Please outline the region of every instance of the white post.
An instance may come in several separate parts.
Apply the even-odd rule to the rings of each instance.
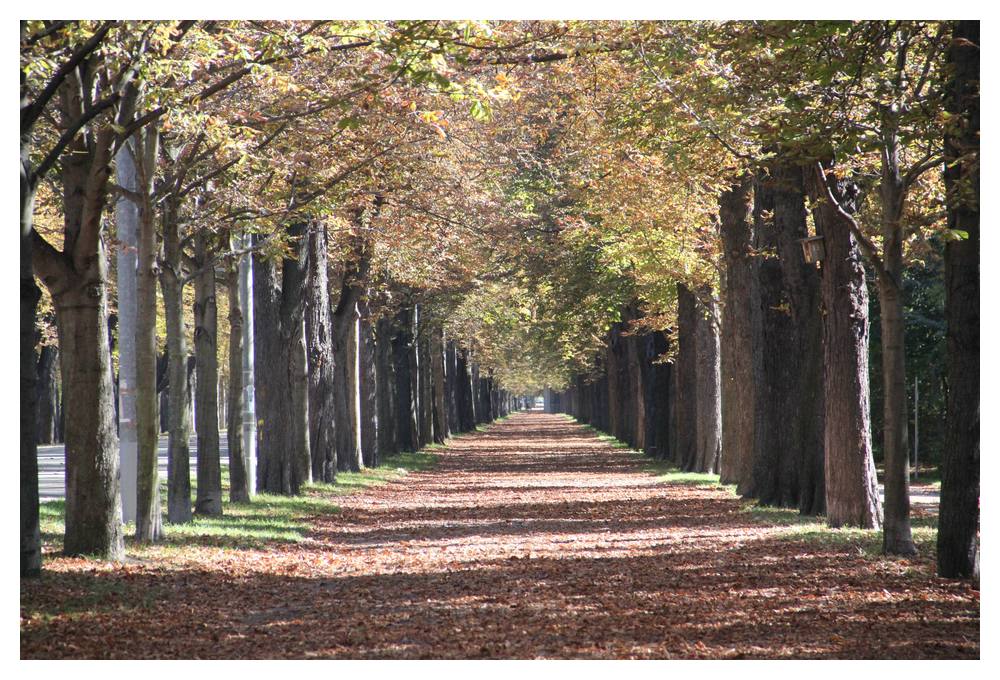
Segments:
[[[241,257],[239,264],[239,301],[243,317],[242,333],[243,409],[241,418],[244,459],[248,486],[251,496],[256,493],[256,424],[254,390],[254,320],[252,255],[246,254]],[[241,244],[244,248],[251,243],[248,235],[241,238]]]
[[[116,230],[120,246],[117,262],[118,293],[119,375],[119,439],[122,518],[125,523],[134,523],[136,519],[137,495],[137,443],[135,387],[137,381],[136,350],[137,283],[137,241],[139,210],[135,202],[122,195],[115,204]],[[116,156],[116,180],[122,188],[133,191],[138,190],[138,177],[133,157],[127,146],[123,146]]]

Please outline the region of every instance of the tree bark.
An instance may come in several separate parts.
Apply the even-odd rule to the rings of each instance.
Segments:
[[[38,354],[36,375],[37,395],[37,415],[36,436],[38,444],[52,444],[59,441],[59,388],[57,379],[58,347],[54,345],[43,345]]]
[[[432,377],[432,393],[434,433],[433,437],[434,443],[443,444],[450,435],[448,424],[448,410],[447,397],[445,391],[446,381],[445,355],[442,329],[437,326],[429,328],[429,340],[430,366]]]
[[[230,490],[230,503],[249,503],[251,490],[249,483],[247,461],[245,457],[242,427],[243,414],[245,405],[243,395],[243,327],[244,321],[239,292],[239,271],[237,266],[229,266],[226,279],[229,308],[229,352],[228,361],[229,375],[227,396],[228,404],[227,420],[226,424],[229,466]]]
[[[678,283],[677,287],[678,303],[678,329],[677,338],[678,348],[675,374],[676,384],[677,455],[676,460],[677,466],[686,471],[695,470],[697,463],[698,437],[697,404],[697,355],[696,330],[698,326],[698,310],[694,295],[685,285]]]
[[[217,357],[218,329],[215,272],[211,262],[212,254],[209,249],[208,237],[204,232],[195,236],[195,264],[199,272],[195,277],[194,321],[195,325],[194,340],[196,370],[195,425],[197,436],[196,496],[195,513],[211,516],[222,516],[222,499],[219,433],[218,428],[218,362]]]
[[[380,464],[378,447],[377,394],[376,355],[374,334],[367,296],[361,295],[358,302],[359,316],[359,344],[358,348],[359,364],[359,402],[361,451],[363,464],[367,467],[374,467]]]
[[[327,250],[327,227],[325,222],[315,222],[309,232],[309,272],[305,315],[308,363],[308,388],[310,451],[312,458],[312,475],[314,480],[329,483],[335,482],[337,457],[336,453],[334,395],[337,389],[335,379],[332,320],[330,307]]]
[[[824,249],[822,290],[824,308],[825,464],[827,522],[831,527],[852,526],[879,528],[883,519],[877,485],[871,443],[868,361],[868,294],[859,246],[846,219],[827,198],[827,180],[816,167],[811,177],[810,192],[818,207],[815,214],[817,228],[824,238]],[[829,187],[839,205],[845,206],[842,189],[836,185]]]
[[[963,122],[946,136],[945,147],[949,161],[945,174],[948,202],[948,224],[951,229],[965,232],[967,237],[947,243],[945,253],[945,287],[946,291],[948,396],[945,446],[942,459],[942,479],[937,552],[938,574],[947,578],[979,576],[978,542],[980,473],[980,222],[979,136],[980,24],[976,21],[956,21],[948,57],[955,70],[950,86],[948,109]]]
[[[382,460],[398,453],[396,413],[396,379],[393,363],[393,348],[392,344],[393,330],[392,320],[386,316],[382,316],[376,321],[375,344],[376,406],[377,420],[377,428],[376,432],[378,457]]]
[[[183,281],[184,273],[176,206],[168,200],[163,210],[162,221],[164,248],[164,260],[160,275],[166,322],[168,374],[168,508],[167,521],[173,523],[186,523],[192,520],[189,443],[191,434],[191,413],[189,399],[190,389],[186,340],[183,317]]]
[[[462,432],[467,432],[475,430],[475,413],[473,399],[472,378],[468,358],[468,350],[463,347],[459,347],[456,353],[456,397],[459,423],[458,430]]]
[[[797,448],[791,425],[794,421],[787,408],[785,397],[793,388],[794,375],[791,366],[796,351],[789,302],[785,293],[774,218],[775,206],[775,181],[769,169],[760,169],[754,183],[754,243],[756,254],[757,305],[753,311],[758,317],[755,323],[757,330],[755,352],[760,357],[754,362],[755,386],[752,462],[752,486],[760,505],[798,507],[798,469]]]
[[[718,472],[721,457],[722,435],[719,322],[718,310],[710,287],[703,287],[696,303],[697,317],[695,332],[696,356],[696,415],[697,431],[696,472]]]
[[[293,257],[283,259],[280,283],[276,263],[255,254],[253,272],[255,395],[259,427],[258,432],[257,491],[289,495],[297,495],[302,482],[301,469],[308,452],[302,450],[307,441],[305,414],[294,412],[295,403],[301,404],[301,398],[296,396],[296,390],[305,391],[306,385],[301,373],[304,360],[296,357],[296,348],[299,354],[305,352],[302,343],[305,285],[308,255],[304,223],[289,225],[288,232],[293,240]]]
[[[41,572],[41,541],[40,537],[37,444],[36,393],[37,364],[35,348],[36,344],[36,315],[41,293],[34,279],[32,232],[33,226],[34,188],[28,180],[27,170],[30,160],[30,134],[21,134],[19,271],[20,285],[19,301],[20,377],[19,397],[20,413],[19,503],[20,517],[20,577],[38,577]],[[22,97],[22,107],[26,104]]]
[[[808,236],[803,167],[779,160],[774,166],[774,222],[783,284],[791,314],[793,349],[785,358],[793,379],[782,401],[791,432],[793,451],[798,460],[797,468],[799,509],[802,514],[814,515],[825,512],[824,454],[823,339],[823,321],[820,313],[821,277],[815,265],[805,262],[800,241]]]
[[[64,216],[64,247],[73,257],[58,256],[46,242],[41,253],[33,252],[37,272],[50,292],[56,311],[63,385],[66,470],[66,523],[64,546],[65,555],[93,554],[109,560],[120,560],[124,555],[118,448],[114,412],[114,393],[107,328],[107,255],[100,234],[111,155],[112,133],[102,130],[91,148],[80,137],[70,144],[62,158],[62,177]],[[64,99],[79,102],[79,93],[71,86],[64,91]],[[27,412],[34,419],[34,408]]]
[[[148,126],[142,136],[142,144],[132,148],[142,152],[132,158],[140,170],[138,175],[140,191],[135,288],[134,364],[135,368],[135,427],[137,447],[137,461],[135,482],[136,500],[136,539],[140,542],[149,543],[161,540],[163,536],[158,471],[158,407],[156,395],[156,285],[158,269],[154,205],[152,199],[153,181],[158,153],[157,134],[155,126]],[[128,361],[127,352],[122,355]]]
[[[395,380],[396,441],[401,451],[415,452],[419,449],[416,401],[416,394],[413,388],[414,378],[416,373],[413,328],[413,309],[408,307],[403,307],[397,313],[394,320],[394,333],[392,339],[392,345]]]
[[[722,390],[722,454],[720,481],[726,484],[737,484],[737,493],[745,497],[754,495],[753,480],[754,411],[755,405],[755,365],[760,359],[760,344],[755,342],[754,310],[759,304],[756,264],[751,254],[753,239],[753,219],[752,182],[749,176],[744,176],[729,189],[721,194],[719,201],[720,230],[725,264],[722,334],[720,339]],[[678,399],[684,399],[683,394],[678,393]]]
[[[449,432],[461,432],[458,413],[457,353],[456,345],[454,339],[448,338],[445,347],[445,397],[447,408],[447,424]]]
[[[299,484],[312,482],[312,462],[309,435],[308,368],[303,303],[303,310],[294,326],[290,348],[290,391],[292,410],[292,448],[294,455],[295,476]],[[303,297],[305,294],[305,285],[303,284]]]
[[[339,388],[335,393],[335,410],[337,453],[337,468],[341,471],[359,471],[363,465],[359,437],[358,401],[359,397],[358,378],[358,313],[357,306],[367,268],[362,241],[358,240],[355,244],[354,262],[349,263],[345,271],[337,306],[332,316],[334,329],[335,381]]]

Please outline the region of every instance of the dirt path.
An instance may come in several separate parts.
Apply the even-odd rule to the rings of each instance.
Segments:
[[[848,544],[813,545],[784,539],[787,527],[765,525],[741,510],[741,503],[722,489],[656,483],[637,455],[615,449],[561,416],[522,412],[484,432],[454,439],[434,469],[342,499],[343,513],[318,519],[309,541],[259,552],[215,551],[174,570],[143,566],[106,572],[131,593],[149,593],[143,606],[126,605],[110,622],[83,611],[22,632],[22,656],[347,657],[360,658],[499,657],[531,658],[820,657],[977,657],[979,653],[979,594],[969,585],[935,579],[929,563],[866,558]]]

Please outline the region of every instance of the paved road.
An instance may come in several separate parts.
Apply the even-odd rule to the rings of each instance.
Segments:
[[[65,467],[64,448],[62,444],[38,446],[39,480],[39,492],[40,500],[44,501],[65,498]],[[165,478],[167,469],[167,437],[164,433],[160,438],[158,455],[160,476]],[[228,450],[226,434],[223,430],[220,434],[220,456],[223,467],[228,465]],[[195,474],[196,464],[196,437],[192,437],[190,441],[191,459],[191,472]]]

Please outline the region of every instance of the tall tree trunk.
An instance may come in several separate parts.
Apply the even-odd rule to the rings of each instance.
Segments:
[[[361,451],[363,463],[367,467],[374,467],[380,464],[378,445],[377,396],[376,355],[374,334],[367,296],[361,296],[358,303],[359,315],[359,344],[358,348],[359,364],[359,402]]]
[[[447,423],[449,432],[461,432],[458,413],[457,354],[456,345],[454,339],[448,338],[445,347],[445,397],[447,409]]]
[[[695,470],[697,463],[698,437],[697,404],[697,350],[696,335],[698,324],[698,309],[694,295],[685,285],[678,283],[677,287],[678,305],[677,360],[675,373],[676,383],[677,456],[676,460],[677,466],[686,471]]]
[[[195,237],[196,265],[200,269],[194,280],[195,293],[194,308],[195,331],[194,336],[196,370],[195,425],[197,436],[197,456],[195,513],[216,517],[222,514],[222,498],[219,433],[218,428],[218,369],[217,350],[218,338],[215,275],[206,234],[200,233]]]
[[[376,406],[377,420],[377,446],[378,456],[381,460],[398,453],[396,413],[396,378],[393,365],[392,340],[393,333],[392,320],[386,316],[381,316],[376,322],[375,345]]]
[[[827,521],[831,527],[852,526],[879,528],[883,519],[877,485],[871,442],[868,360],[869,327],[868,314],[868,294],[859,246],[846,219],[827,198],[827,180],[816,167],[811,176],[810,191],[814,200],[822,198],[815,213],[817,228],[824,238],[823,274],[825,397],[825,466]],[[844,206],[841,188],[833,185],[834,199]]]
[[[475,430],[475,414],[473,401],[472,378],[468,358],[468,350],[463,347],[459,347],[456,353],[456,398],[459,423],[458,430],[462,432],[468,432]]]
[[[335,394],[335,411],[337,450],[337,469],[343,471],[360,471],[362,464],[361,453],[358,438],[357,327],[356,302],[349,305],[339,306],[334,316],[335,377],[338,388]]]
[[[417,307],[417,344],[418,386],[419,442],[421,447],[428,445],[434,441],[432,370],[431,368],[430,329],[426,315],[426,307],[422,304]]]
[[[448,407],[445,390],[446,380],[445,355],[442,329],[438,326],[429,328],[429,337],[430,368],[432,376],[432,393],[434,434],[433,439],[435,443],[443,444],[450,435],[447,411]]]
[[[882,235],[883,245],[882,264],[877,273],[880,306],[883,382],[883,449],[885,473],[884,485],[885,489],[883,535],[883,552],[890,554],[914,555],[917,551],[912,539],[910,526],[908,424],[902,283],[903,267],[903,211],[906,191],[899,163],[899,143],[894,114],[886,113],[883,118],[881,199],[882,203]]]
[[[769,170],[760,169],[755,179],[754,228],[758,301],[755,309],[758,344],[753,348],[760,358],[755,363],[754,436],[752,454],[752,485],[760,504],[787,507],[798,507],[798,469],[797,448],[792,427],[794,420],[786,408],[785,396],[793,387],[794,375],[790,366],[796,351],[790,304],[785,293],[774,218],[775,206],[775,181]]]
[[[52,444],[58,442],[59,396],[59,388],[57,380],[58,346],[53,345],[42,345],[38,357],[36,374],[37,412],[36,438],[38,444]]]
[[[821,277],[815,265],[805,262],[800,241],[808,236],[803,167],[780,161],[774,166],[774,222],[784,289],[788,298],[792,322],[793,349],[784,358],[793,380],[782,398],[784,413],[791,431],[793,455],[798,457],[799,509],[802,514],[821,514],[825,511],[824,448],[823,345],[823,321],[820,313]]]
[[[413,331],[413,308],[403,307],[397,313],[394,320],[394,333],[392,337],[392,344],[395,384],[396,440],[401,451],[415,452],[419,447],[417,436],[418,430],[415,392],[413,388],[413,377],[416,373]]]
[[[20,558],[20,577],[38,577],[41,571],[41,545],[39,519],[39,505],[36,418],[36,314],[41,292],[35,281],[33,269],[32,238],[34,199],[34,188],[29,181],[28,176],[30,133],[21,136],[20,195],[20,223],[19,272],[20,284],[19,307],[20,365],[20,456],[19,460]]]
[[[696,470],[700,472],[718,472],[721,457],[722,435],[719,322],[719,315],[712,291],[709,287],[703,287],[697,302],[697,322],[695,330],[696,358],[696,409],[697,435]]]
[[[299,484],[312,482],[312,462],[309,435],[308,368],[304,317],[300,316],[293,329],[289,350],[290,382],[290,393],[292,409],[292,428],[290,433],[292,449],[294,453],[295,476]]]
[[[164,208],[162,223],[164,246],[164,260],[160,276],[160,281],[164,304],[166,327],[168,373],[168,476],[167,521],[171,523],[186,523],[192,520],[191,488],[190,483],[190,461],[191,413],[189,401],[190,390],[187,349],[184,325],[183,280],[184,275],[176,206],[168,200]]]
[[[327,227],[325,222],[315,222],[309,232],[309,277],[307,282],[306,327],[308,366],[308,388],[310,451],[312,458],[312,475],[314,480],[331,483],[336,479],[336,453],[334,395],[337,388],[335,381],[332,322],[328,286]]]
[[[948,242],[945,252],[945,274],[947,329],[947,367],[949,384],[945,444],[942,460],[942,482],[937,550],[938,574],[947,578],[979,576],[978,543],[980,477],[980,221],[979,137],[980,24],[976,21],[956,21],[948,58],[954,69],[948,109],[963,122],[946,136],[945,147],[949,160],[945,176],[948,193],[948,220],[950,229],[967,233],[965,238]]]
[[[753,218],[752,179],[745,175],[727,191],[721,193],[719,201],[720,231],[725,261],[723,321],[720,341],[722,388],[722,455],[720,478],[722,483],[737,484],[737,492],[744,496],[753,496],[753,446],[754,442],[755,366],[760,360],[760,345],[755,343],[754,309],[759,305],[757,284],[756,263],[751,254],[753,239]],[[678,400],[684,399],[684,394],[678,393]],[[677,371],[683,370],[678,362]]]
[[[238,266],[230,266],[226,278],[230,328],[228,365],[229,371],[227,396],[228,404],[226,425],[230,486],[230,501],[234,503],[249,503],[251,490],[249,483],[247,461],[245,457],[242,424],[244,408],[243,361],[243,328],[244,320],[239,293],[240,279]]]
[[[304,352],[302,341],[305,286],[308,262],[308,252],[304,223],[289,225],[288,232],[294,241],[293,257],[283,259],[280,284],[276,264],[255,254],[253,271],[255,395],[259,427],[258,432],[257,491],[289,495],[298,494],[302,478],[302,468],[308,456],[305,413],[294,411],[297,402],[302,408],[301,392],[307,388],[302,373],[305,358],[295,356]]]
[[[135,482],[136,500],[136,539],[140,542],[156,542],[163,538],[158,469],[158,412],[156,394],[156,279],[158,270],[155,216],[152,198],[154,176],[158,154],[157,133],[155,126],[147,126],[140,145],[132,147],[142,152],[132,157],[140,169],[138,178],[141,182],[137,242],[137,253],[135,281],[134,352],[131,357],[135,367],[135,427],[137,446],[137,461]],[[128,360],[128,355],[124,352],[120,355]],[[119,160],[128,153],[119,155]]]

